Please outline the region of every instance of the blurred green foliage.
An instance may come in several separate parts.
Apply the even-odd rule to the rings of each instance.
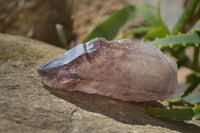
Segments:
[[[112,15],[105,21],[96,27],[87,37],[84,42],[86,42],[92,39],[100,36],[103,37],[108,40],[112,40],[117,34],[119,32],[125,28],[128,24],[130,24],[135,16],[135,7],[130,5],[129,5],[120,10],[116,12]]]

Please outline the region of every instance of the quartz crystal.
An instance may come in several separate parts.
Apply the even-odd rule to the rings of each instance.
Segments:
[[[134,101],[138,102],[154,100],[165,100],[163,99],[179,96],[182,94],[182,91],[178,85],[177,78],[177,63],[169,58],[158,49],[152,45],[133,40],[125,39],[120,40],[116,41],[108,41],[102,38],[96,38],[84,44],[80,44],[68,51],[62,56],[58,58],[48,61],[42,65],[38,68],[38,72],[41,78],[42,82],[53,89],[71,91],[79,91],[91,94],[97,94],[127,101]]]

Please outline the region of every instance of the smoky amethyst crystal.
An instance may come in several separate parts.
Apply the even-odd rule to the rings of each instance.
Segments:
[[[164,99],[181,95],[182,90],[179,88],[177,80],[177,67],[176,62],[172,60],[165,55],[158,49],[152,45],[133,40],[125,39],[120,40],[116,41],[108,41],[102,38],[96,38],[84,44],[80,44],[68,51],[62,56],[56,59],[48,61],[42,65],[38,68],[38,72],[41,77],[42,82],[43,82],[48,86],[54,89],[62,90],[79,91],[92,94],[97,94],[107,96],[114,98],[119,99],[126,101],[134,101],[139,102],[153,100],[164,100]]]

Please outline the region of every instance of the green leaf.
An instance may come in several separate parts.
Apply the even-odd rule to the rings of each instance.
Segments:
[[[162,39],[158,39],[152,42],[153,45],[161,49],[167,49],[175,47],[181,47],[194,46],[199,47],[200,45],[200,39],[199,35],[195,32],[190,32],[192,33],[182,34],[177,35],[173,36],[170,36]]]
[[[194,70],[196,70],[197,72],[199,65],[199,51],[200,47],[194,47],[193,60],[193,66]]]
[[[185,66],[189,68],[193,67],[191,66],[191,62],[187,55],[186,55],[185,51],[185,47],[174,47],[176,48],[168,49],[168,50],[172,56],[174,56],[177,60],[178,58],[177,63],[179,69],[181,66]]]
[[[200,31],[200,20],[198,20],[190,31],[193,32]]]
[[[185,91],[183,96],[182,97],[186,96],[194,90],[200,83],[200,73],[195,71],[194,72],[187,76],[187,83],[191,84],[190,85]]]
[[[200,104],[200,92],[195,93],[190,95],[185,96],[182,98],[185,102],[195,105],[196,104]]]
[[[196,71],[198,71],[199,65],[199,54],[200,50],[199,52],[200,47],[194,47],[193,58],[193,69]],[[198,20],[190,31],[190,32],[194,32],[198,33],[199,36],[200,34],[200,20]],[[199,10],[200,12],[200,9]]]
[[[125,38],[130,35],[139,34],[147,33],[148,32],[152,30],[154,28],[150,27],[141,27],[137,28],[133,28],[133,29],[129,31],[124,34],[123,38]]]
[[[164,23],[161,17],[160,8],[160,0],[158,0],[158,4],[157,13],[158,19],[160,26],[168,27],[164,24]]]
[[[182,98],[179,97],[179,98],[168,99],[166,100],[170,103],[169,104],[177,105],[178,104],[182,104],[183,102],[182,103]]]
[[[197,78],[200,78],[200,72],[193,71],[195,72],[191,73]]]
[[[192,119],[193,120],[200,120],[200,113],[199,113],[195,115],[194,116]]]
[[[156,108],[150,108],[149,110],[149,114],[158,118],[165,118],[175,120],[192,120],[192,119],[194,115],[194,113],[192,109],[172,109]]]
[[[199,18],[200,20],[200,8],[198,8],[198,9],[195,13],[196,17],[195,15],[195,20],[196,22]]]
[[[162,38],[167,37],[165,36],[169,34],[169,33],[167,29],[164,28],[166,27],[158,27],[160,28],[155,28],[150,31],[144,36],[143,40],[146,41],[144,40],[149,40],[155,38]]]
[[[175,120],[199,120],[200,118],[200,107],[197,105],[196,105],[191,109],[172,109],[156,108],[149,108],[149,114],[158,118],[163,118]]]
[[[148,40],[149,40],[153,39],[157,37],[162,38],[169,34],[169,31],[167,27],[163,22],[160,15],[160,2],[158,2],[158,17],[154,15],[147,5],[142,2],[141,2],[137,5],[137,9],[141,14],[145,20],[151,27],[143,27],[135,29],[132,30],[125,34],[124,37],[125,37],[131,34],[146,33],[148,33],[144,36],[143,41]]]
[[[195,114],[199,114],[200,112],[200,107],[197,105],[196,105],[192,108],[194,113]]]
[[[192,108],[194,109],[192,109],[194,113],[194,115],[192,119],[193,120],[199,120],[200,118],[200,107],[198,105],[194,105],[196,106]]]
[[[155,27],[159,27],[159,21],[155,14],[153,14],[153,12],[149,9],[147,5],[142,2],[138,3],[136,7],[137,9],[143,17],[147,23],[151,26]]]
[[[129,25],[131,21],[132,22],[134,17],[135,17],[136,12],[135,11],[135,7],[131,5],[129,5],[116,12],[112,15],[105,21],[96,27],[87,37],[84,42],[86,42],[94,38],[99,37],[103,37],[107,39],[108,40],[112,40],[117,34],[119,32]]]
[[[63,46],[64,48],[69,49],[69,44],[68,46],[66,35],[64,31],[63,25],[59,24],[56,24],[55,26],[57,34],[58,37],[60,42]]]
[[[198,4],[199,0],[190,0],[187,5],[187,6],[182,15],[174,27],[172,31],[171,30],[172,35],[174,35],[180,32],[188,22],[192,16]]]
[[[199,72],[194,72],[192,73],[188,75],[187,74],[186,82],[188,83],[192,82],[199,79],[197,78],[200,78],[199,75],[200,77],[199,73],[200,74]]]
[[[193,81],[192,81],[190,85],[185,91],[183,95],[183,97],[188,95],[190,93],[199,85],[200,81],[195,81],[197,80]]]

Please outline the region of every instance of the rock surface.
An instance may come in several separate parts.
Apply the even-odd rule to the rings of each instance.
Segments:
[[[110,133],[129,133],[152,132],[156,133],[164,132],[168,133],[183,132],[196,132],[200,131],[198,126],[180,121],[176,121],[157,119],[148,115],[148,107],[159,107],[164,106],[157,102],[147,102],[143,103],[127,102],[116,100],[110,98],[97,95],[93,95],[77,92],[63,92],[52,90],[42,84],[36,71],[37,67],[47,60],[61,56],[66,51],[41,42],[32,40],[18,36],[13,36],[0,34],[0,111],[0,132],[26,132],[33,133],[37,132],[60,133]]]

